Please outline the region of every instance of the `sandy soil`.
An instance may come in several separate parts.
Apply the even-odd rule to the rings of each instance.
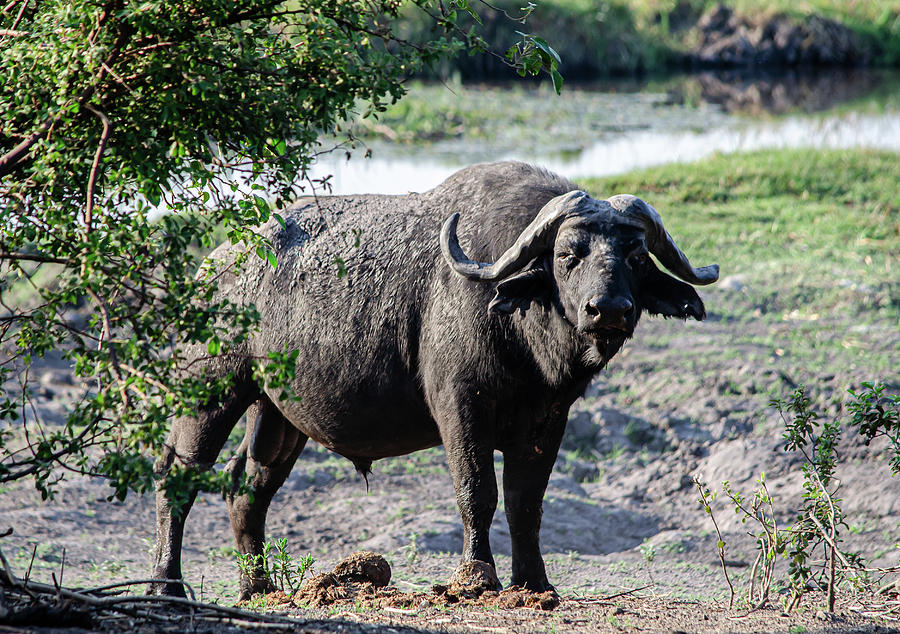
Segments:
[[[555,610],[421,603],[392,611],[362,601],[316,608],[289,608],[290,613],[310,619],[305,631],[445,631],[586,632],[626,629],[661,631],[888,631],[894,622],[860,615],[865,599],[844,591],[836,614],[822,613],[822,596],[809,596],[798,611],[786,617],[777,605],[783,595],[775,593],[774,606],[751,614],[727,607],[728,590],[718,563],[712,524],[699,506],[691,477],[697,475],[717,489],[724,480],[747,495],[763,471],[782,521],[790,522],[801,492],[800,458],[781,449],[781,420],[768,401],[805,382],[819,406],[834,413],[849,386],[868,379],[863,355],[843,356],[841,342],[851,338],[857,352],[869,346],[900,351],[900,334],[895,323],[873,321],[860,328],[822,321],[823,340],[808,345],[827,352],[819,359],[805,353],[807,343],[790,340],[791,320],[733,323],[716,315],[716,303],[744,290],[742,283],[725,280],[705,296],[711,319],[700,324],[645,319],[634,338],[574,406],[564,444],[545,499],[542,541],[549,575],[560,593],[561,603]],[[446,463],[439,449],[375,463],[367,488],[350,463],[311,444],[273,503],[268,522],[269,539],[286,538],[293,555],[313,554],[316,573],[328,571],[340,559],[359,549],[382,553],[392,567],[392,587],[401,593],[430,593],[433,585],[445,582],[458,563],[462,534]],[[154,523],[152,499],[132,496],[124,502],[108,502],[109,489],[101,482],[75,478],[61,483],[55,501],[43,503],[28,483],[13,483],[0,493],[0,530],[10,525],[16,532],[0,542],[15,571],[23,575],[35,550],[32,577],[45,582],[64,565],[66,584],[89,586],[147,575]],[[871,566],[894,566],[900,537],[900,479],[891,477],[882,445],[867,447],[846,432],[840,447],[843,506],[849,519],[843,534],[847,550],[860,552]],[[185,578],[202,598],[232,604],[237,594],[237,576],[224,501],[208,495],[199,498],[189,518],[184,549]],[[729,574],[742,592],[756,551],[748,530],[720,496],[713,507],[724,533]],[[51,360],[36,368],[38,399],[48,420],[61,420],[77,391],[61,364]],[[501,582],[508,582],[510,571],[508,532],[501,499],[491,533]],[[894,391],[900,389],[900,373],[886,378]]]

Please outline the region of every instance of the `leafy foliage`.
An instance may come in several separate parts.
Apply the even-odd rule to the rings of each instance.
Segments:
[[[890,443],[892,454],[890,460],[891,468],[894,475],[900,474],[900,394],[885,395],[885,387],[884,383],[864,382],[860,391],[850,393],[854,398],[849,407],[851,415],[851,424],[859,428],[859,433],[865,437],[868,445],[875,437],[886,437]]]
[[[317,153],[336,145],[355,143],[344,122],[361,103],[372,117],[403,95],[405,76],[458,50],[485,50],[478,33],[458,27],[459,12],[477,15],[466,0],[413,2],[437,27],[433,39],[414,43],[399,39],[391,28],[401,4],[398,0],[239,0],[195,0],[185,3],[120,0],[21,0],[7,3],[0,18],[0,256],[0,482],[31,477],[45,498],[66,470],[109,477],[115,498],[155,486],[151,457],[161,448],[170,417],[185,415],[215,400],[229,379],[211,380],[198,365],[185,365],[185,348],[196,345],[211,358],[228,354],[259,327],[255,307],[228,303],[216,295],[216,281],[226,272],[205,267],[195,276],[202,255],[223,238],[245,247],[235,266],[258,256],[277,267],[274,251],[253,229],[268,220],[283,222],[277,212],[286,202],[318,185],[305,176]],[[81,399],[63,423],[41,420],[31,368],[34,359],[59,353],[84,387]],[[256,361],[254,376],[287,398],[297,351],[277,350]],[[163,486],[192,485],[220,489],[225,479],[214,474],[185,474],[176,469]],[[545,59],[534,46],[515,61],[528,72],[539,72]]]
[[[790,531],[789,576],[792,591],[791,608],[797,605],[813,577],[812,552],[820,545],[826,552],[825,560],[831,565],[828,587],[832,596],[835,582],[835,569],[840,528],[846,528],[845,514],[840,507],[840,499],[835,497],[839,484],[834,484],[834,472],[837,462],[836,446],[841,431],[839,421],[835,419],[819,422],[820,416],[813,409],[804,387],[795,390],[787,401],[778,400],[772,401],[784,419],[787,413],[791,418],[785,418],[785,431],[783,436],[786,450],[801,452],[805,459],[802,469],[803,476],[803,501],[794,526]]]

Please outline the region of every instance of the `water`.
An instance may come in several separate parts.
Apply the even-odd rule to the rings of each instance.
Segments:
[[[694,161],[717,152],[728,153],[779,148],[841,149],[862,147],[900,152],[900,78],[895,74],[856,71],[808,76],[791,74],[768,78],[708,74],[644,85],[624,84],[572,88],[558,100],[540,90],[493,86],[483,92],[459,91],[450,99],[488,99],[477,108],[489,108],[497,101],[498,123],[486,138],[469,138],[464,131],[459,137],[423,145],[406,145],[377,141],[368,144],[373,157],[363,158],[364,150],[356,151],[349,161],[344,151],[327,155],[313,168],[313,179],[332,174],[331,185],[335,194],[366,193],[396,194],[429,189],[463,166],[482,161],[513,159],[541,164],[570,178],[609,175],[665,163]],[[451,90],[436,86],[410,98],[435,99],[435,90]],[[515,122],[508,114],[509,107],[529,114]]]

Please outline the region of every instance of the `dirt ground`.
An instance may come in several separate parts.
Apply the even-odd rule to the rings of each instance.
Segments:
[[[440,449],[375,463],[367,487],[349,462],[311,444],[272,505],[268,520],[269,539],[285,538],[296,558],[310,552],[316,559],[314,573],[328,572],[338,560],[359,549],[382,553],[392,567],[391,589],[426,598],[402,608],[355,599],[315,608],[272,605],[267,609],[305,619],[300,631],[418,632],[775,631],[893,631],[898,623],[875,615],[896,598],[858,596],[845,589],[834,614],[824,612],[822,595],[809,595],[797,611],[785,616],[779,605],[786,591],[776,584],[772,606],[754,612],[728,607],[728,589],[718,562],[714,528],[699,506],[692,478],[698,476],[718,490],[725,479],[747,496],[763,471],[781,522],[791,522],[802,491],[799,457],[782,450],[780,416],[768,402],[804,382],[820,408],[834,415],[849,387],[874,378],[887,379],[889,391],[900,390],[900,371],[884,378],[866,374],[866,350],[893,350],[900,369],[900,333],[895,320],[875,317],[853,325],[822,317],[816,341],[797,340],[791,318],[736,321],[717,314],[716,305],[748,290],[741,279],[726,278],[704,296],[711,318],[701,323],[648,319],[573,408],[564,445],[545,498],[542,543],[549,574],[562,599],[554,610],[432,602],[432,585],[445,583],[459,560],[462,532],[448,470]],[[9,525],[16,531],[0,543],[15,572],[23,576],[35,551],[31,577],[47,583],[64,568],[65,584],[89,587],[147,575],[155,521],[152,499],[132,496],[123,502],[108,502],[109,489],[100,481],[73,479],[61,482],[56,500],[44,503],[28,483],[13,483],[0,491],[0,532]],[[891,477],[883,445],[866,446],[846,431],[840,446],[840,497],[849,522],[842,534],[846,549],[861,553],[871,567],[896,566],[900,539],[900,479]],[[230,605],[237,599],[237,574],[224,501],[208,494],[199,498],[189,518],[184,545],[184,575],[200,598]],[[754,540],[721,495],[712,507],[723,531],[729,575],[742,595],[755,554]],[[61,363],[48,360],[34,371],[44,418],[59,421],[78,391]],[[491,533],[500,581],[508,584],[510,573],[508,530],[501,499]]]

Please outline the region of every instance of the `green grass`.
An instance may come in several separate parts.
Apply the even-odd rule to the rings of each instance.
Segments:
[[[700,390],[715,390],[732,404],[730,416],[737,424],[762,425],[754,404],[785,395],[789,385],[806,384],[822,411],[832,411],[846,396],[845,389],[876,378],[900,386],[897,351],[900,341],[900,182],[895,177],[898,155],[887,152],[781,150],[713,157],[693,164],[676,164],[607,178],[587,179],[581,183],[598,198],[629,191],[655,205],[671,234],[696,265],[718,263],[722,269],[719,283],[701,289],[710,319],[695,334],[703,334],[705,344],[672,346],[670,338],[684,334],[684,326],[663,324],[641,331],[641,342],[658,352],[651,364],[677,363],[684,371],[675,378],[677,391],[655,383],[651,372],[643,393],[659,388],[663,397],[653,396],[654,402],[675,410]],[[622,390],[634,379],[610,373],[607,382]],[[635,406],[627,390],[621,406]],[[646,396],[633,396],[647,408]]]
[[[708,10],[722,3],[740,12],[751,14],[765,14],[783,12],[793,15],[802,16],[813,14],[821,14],[833,19],[851,19],[875,21],[891,11],[897,12],[897,3],[893,0],[725,0],[687,0],[691,7],[699,11]],[[678,3],[676,0],[627,0],[621,3],[627,6],[643,19],[661,12],[671,12]],[[576,6],[583,5],[585,0],[557,0],[557,4]]]

